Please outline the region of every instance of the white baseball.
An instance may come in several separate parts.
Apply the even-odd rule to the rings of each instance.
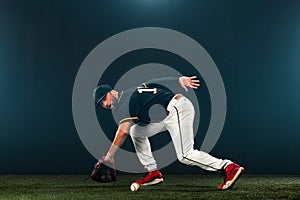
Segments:
[[[140,184],[135,183],[131,184],[130,188],[132,192],[133,190],[133,192],[138,190],[140,186],[138,185]]]

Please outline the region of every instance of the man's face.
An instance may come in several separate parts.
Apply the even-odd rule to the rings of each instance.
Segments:
[[[106,96],[101,102],[101,105],[103,108],[112,110],[114,107],[114,105],[116,101],[116,97],[115,97],[110,93],[112,92],[108,92]]]

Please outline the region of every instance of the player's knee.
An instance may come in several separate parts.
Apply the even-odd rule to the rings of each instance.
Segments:
[[[182,163],[188,165],[192,165],[193,163],[190,158],[186,155],[184,156],[183,156],[177,159]]]
[[[184,163],[182,164],[186,164],[186,160],[183,156],[179,158],[178,157],[179,162]]]
[[[188,165],[195,165],[194,158],[197,156],[194,154],[198,153],[194,150],[192,150],[188,152],[184,155],[183,155],[179,158],[177,159],[182,163]]]

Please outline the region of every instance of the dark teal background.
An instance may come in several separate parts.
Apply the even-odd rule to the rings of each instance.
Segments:
[[[228,103],[227,116],[224,129],[220,139],[211,153],[219,157],[230,158],[244,166],[247,173],[300,174],[300,162],[299,157],[300,147],[300,78],[300,2],[295,0],[277,1],[259,0],[255,1],[177,0],[151,0],[73,1],[69,0],[53,1],[16,1],[0,0],[0,147],[0,173],[30,173],[59,174],[72,173],[88,174],[95,161],[82,144],[77,134],[72,118],[72,90],[77,71],[85,58],[92,49],[107,38],[125,30],[141,27],[162,27],[179,31],[193,38],[204,47],[214,60],[222,76],[226,90]],[[163,169],[163,173],[190,173],[203,172],[198,169],[181,165],[176,161],[172,166]],[[143,63],[143,57],[131,55],[127,59],[126,64],[134,63],[136,58]],[[199,147],[202,143],[198,137],[195,144]]]

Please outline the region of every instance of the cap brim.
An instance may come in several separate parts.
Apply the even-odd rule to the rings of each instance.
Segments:
[[[101,102],[107,94],[108,92],[105,94],[97,101],[96,106],[96,107],[100,107],[99,106]]]

